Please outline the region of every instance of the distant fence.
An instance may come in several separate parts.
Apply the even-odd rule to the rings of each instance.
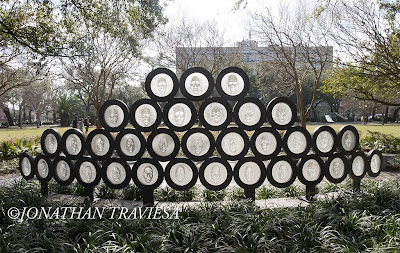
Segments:
[[[28,153],[21,154],[19,164],[22,177],[28,180],[34,177],[41,181],[43,196],[48,194],[47,183],[52,177],[61,185],[71,184],[75,179],[84,187],[86,196],[93,200],[93,188],[102,180],[111,188],[120,189],[128,185],[131,180],[143,191],[144,204],[154,204],[153,192],[164,180],[172,188],[179,191],[190,189],[199,180],[206,188],[216,191],[226,188],[233,179],[244,191],[247,198],[255,199],[255,190],[266,180],[275,187],[284,188],[289,186],[297,179],[306,186],[307,197],[314,195],[316,186],[325,176],[331,183],[340,183],[349,175],[353,180],[355,190],[359,189],[360,181],[367,173],[374,177],[379,175],[383,162],[381,153],[375,149],[366,154],[358,150],[359,142],[359,134],[355,127],[350,125],[342,127],[337,133],[330,126],[322,126],[316,129],[312,135],[304,128],[294,125],[297,114],[295,103],[285,97],[274,98],[266,107],[258,98],[246,97],[250,84],[248,76],[241,68],[229,67],[220,72],[215,81],[210,73],[203,68],[197,67],[186,70],[179,80],[173,72],[164,68],[155,69],[146,77],[145,88],[150,99],[141,99],[134,103],[129,110],[121,100],[107,100],[100,108],[100,121],[104,129],[94,129],[87,137],[78,129],[69,129],[62,136],[54,129],[46,129],[41,137],[41,145],[43,152],[34,158]],[[228,161],[236,161],[233,169]],[[134,128],[126,128],[129,121]],[[168,162],[164,169],[160,162]],[[237,127],[229,127],[232,122],[236,123]],[[194,162],[202,162],[198,168]],[[162,120],[167,128],[160,126]],[[199,121],[199,127],[192,127]],[[263,126],[267,121],[270,126]],[[183,152],[182,158],[177,156]]]

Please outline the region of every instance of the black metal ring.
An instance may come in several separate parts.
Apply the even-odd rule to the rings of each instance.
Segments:
[[[174,131],[170,130],[171,129],[160,128],[155,131],[151,132],[148,138],[147,139],[147,150],[151,157],[160,161],[168,161],[175,157],[178,153],[179,152],[180,144],[178,136],[176,135]],[[172,151],[164,156],[158,154],[154,151],[153,146],[153,142],[155,138],[155,137],[160,134],[165,134],[169,135],[172,139],[174,144]],[[163,150],[159,151],[167,153],[168,146],[172,144],[168,144],[168,140],[160,139],[158,144],[154,144],[154,145],[158,145],[158,147]]]
[[[55,158],[53,162],[53,177],[59,185],[64,186],[71,184],[74,180],[76,176],[76,171],[73,163],[68,157],[64,156],[59,156]],[[68,165],[69,169],[69,176],[68,178],[63,180],[59,175],[57,171],[58,164],[61,162],[65,162]]]
[[[233,173],[235,181],[241,188],[246,189],[254,189],[260,186],[265,181],[266,175],[266,169],[264,163],[259,159],[255,157],[245,157],[245,158],[238,161],[234,168],[234,172]],[[241,179],[241,169],[243,165],[251,162],[257,164],[260,170],[260,174],[259,179],[255,182],[251,184],[248,184]],[[245,167],[244,177],[253,177],[253,173],[252,169],[248,171],[248,166],[246,169]],[[253,180],[250,178],[251,179],[246,179],[249,181]]]
[[[43,133],[40,140],[42,151],[45,155],[52,157],[55,157],[59,155],[61,151],[61,146],[60,144],[61,140],[61,136],[59,132],[56,129],[52,128],[48,128],[50,129],[46,129]],[[54,152],[49,151],[46,146],[45,141],[48,135],[52,134],[54,137],[49,136],[49,139],[50,137],[54,146],[56,143],[57,146],[54,151]]]
[[[374,150],[370,150],[367,155],[369,165],[368,168],[369,168],[367,171],[368,175],[372,177],[377,177],[381,173],[383,161],[383,157],[381,152],[379,150],[373,149]],[[379,157],[379,161],[378,164],[374,165],[372,164],[373,160],[372,160],[374,156],[378,156]],[[378,166],[378,171],[373,171],[373,170],[375,166]]]
[[[188,99],[192,101],[200,101],[205,99],[208,98],[211,94],[213,90],[214,86],[214,80],[210,72],[209,72],[205,69],[201,67],[194,67],[188,69],[184,71],[180,79],[180,90],[184,96]],[[204,76],[207,80],[208,84],[207,90],[206,90],[199,95],[194,95],[190,93],[187,89],[186,84],[186,80],[187,80],[189,76],[193,74],[190,81],[192,86],[195,85],[196,90],[192,92],[193,93],[198,92],[197,89],[201,88],[201,78],[200,78],[194,74],[196,73],[200,73],[199,74]],[[195,82],[197,83],[192,83]]]
[[[63,135],[61,139],[62,152],[68,157],[72,159],[76,159],[82,157],[86,150],[86,138],[84,134],[81,130],[73,128],[72,129],[68,129]],[[78,140],[80,141],[81,145],[81,149],[79,150],[75,149],[69,150],[67,144],[76,145],[78,145]],[[74,136],[71,135],[76,135]]]
[[[351,157],[349,160],[350,167],[349,172],[350,177],[354,180],[361,180],[366,174],[369,169],[369,165],[367,157],[364,152],[360,151],[356,151]],[[355,159],[359,158],[357,157],[361,157],[364,166],[361,174],[359,173],[355,173]]]
[[[320,156],[324,156],[324,157],[332,155],[335,152],[337,144],[337,139],[335,130],[329,126],[321,126],[317,128],[313,131],[312,138],[312,145],[314,152]],[[323,143],[324,139],[322,135],[327,133],[332,136],[332,139],[333,143],[329,150],[325,151],[320,149],[325,149],[326,144],[328,143]],[[323,142],[320,146],[319,143]]]
[[[117,99],[112,99],[114,100],[109,100],[104,102],[101,106],[99,112],[99,120],[104,129],[111,132],[117,132],[122,130],[128,124],[129,120],[129,112],[126,104],[122,101]],[[120,108],[121,109],[123,113],[123,118],[121,122],[120,117],[119,115],[118,117],[118,112],[114,109],[110,112],[108,114],[107,110],[112,106],[115,106]],[[108,116],[112,117],[112,120],[116,122],[111,122],[116,126],[112,126],[107,122],[106,117],[109,117]],[[106,115],[106,111],[108,115]]]
[[[285,188],[289,186],[295,181],[297,174],[297,168],[295,163],[293,159],[287,156],[277,156],[271,160],[267,167],[267,173],[266,175],[269,182],[274,186],[280,188]],[[283,169],[287,170],[286,166],[290,166],[291,173],[289,178],[288,178],[286,182],[281,183],[274,179],[273,173],[274,171],[275,165],[279,166],[277,174],[277,176],[287,177],[286,176],[287,171],[283,171]],[[285,166],[282,170],[280,172],[281,166]]]
[[[163,169],[161,165],[157,160],[149,158],[142,158],[137,161],[133,166],[132,171],[132,178],[134,182],[140,189],[145,190],[153,190],[159,186],[162,182],[164,177],[164,174]],[[146,182],[142,183],[138,177],[138,173],[139,167],[142,171],[140,172],[143,173],[143,181],[150,180],[147,182],[151,183],[153,181],[155,181],[150,185],[145,184]],[[158,176],[156,180],[153,180],[154,175],[154,173],[153,169],[157,169],[157,174]],[[146,167],[150,167],[150,169],[146,169]],[[148,165],[150,166],[145,166]]]
[[[225,128],[231,123],[232,119],[232,108],[231,106],[226,99],[219,97],[213,97],[215,98],[210,98],[206,100],[200,105],[199,112],[199,120],[203,126],[207,129],[211,130],[215,130],[217,131]],[[224,115],[223,116],[224,113],[218,107],[208,108],[208,106],[212,103],[217,103],[224,107],[224,108],[226,112],[226,119],[222,122],[218,124],[211,124],[211,122],[207,122],[205,115],[205,111],[207,107],[207,111],[214,120],[219,122]]]
[[[96,129],[92,131],[91,131],[88,136],[86,140],[86,148],[90,156],[97,159],[106,159],[111,156],[114,150],[114,139],[110,132],[107,131],[103,129]],[[107,139],[109,144],[109,148],[107,152],[102,151],[98,150],[97,151],[92,149],[92,142],[96,135],[101,135],[105,137],[101,138],[96,140],[100,143],[93,143],[93,145],[99,145],[104,147],[104,140],[103,138]],[[102,155],[98,154],[98,152],[100,152],[105,153]],[[101,144],[99,140],[101,140],[103,144]]]
[[[144,153],[146,149],[146,141],[144,137],[141,132],[135,129],[123,129],[117,136],[115,140],[115,149],[119,156],[124,159],[130,161],[139,159]],[[129,150],[130,149],[132,149],[131,155],[130,153],[125,153],[120,145],[125,144],[126,149],[130,152]],[[126,140],[125,140],[124,136],[129,135],[133,135],[138,139],[130,138]],[[139,149],[137,148],[138,146],[136,145],[139,145]],[[136,151],[138,151],[136,153],[132,153]]]
[[[350,125],[345,125],[347,126],[344,126],[338,131],[337,136],[337,143],[338,149],[346,155],[350,155],[354,154],[357,150],[359,145],[359,134],[357,130],[354,126]],[[349,131],[355,136],[354,147],[351,148],[345,147],[347,145],[342,142],[346,142],[346,138],[345,133],[346,135],[348,130]]]
[[[216,147],[218,151],[221,156],[222,157],[228,160],[239,160],[245,156],[247,154],[249,146],[249,140],[248,136],[244,131],[237,128],[232,127],[222,130],[219,134],[216,141]],[[228,133],[236,133],[240,135],[243,140],[243,149],[238,153],[234,155],[230,155],[225,152],[222,146],[224,138]],[[233,148],[231,149],[235,149],[235,148],[232,144],[231,141],[235,141],[233,140],[229,140],[229,145]]]
[[[155,131],[161,122],[162,118],[162,112],[160,106],[154,100],[148,99],[140,99],[133,104],[130,109],[130,121],[133,126],[137,129],[143,132]],[[151,108],[153,108],[156,113],[155,118],[151,118]],[[136,113],[140,113],[140,124],[136,117]],[[149,123],[153,122],[153,124]],[[148,126],[145,125],[148,124]]]
[[[34,176],[34,170],[35,164],[34,166],[35,161],[31,154],[30,154],[27,152],[22,152],[24,153],[20,153],[19,164],[19,168],[21,175],[25,180],[29,180],[33,178]],[[23,163],[27,163],[25,161],[25,159],[28,159],[26,160],[29,164],[30,168],[29,174],[26,175],[23,169],[24,165]]]
[[[307,156],[300,159],[297,164],[298,176],[299,181],[303,183],[304,185],[309,186],[314,186],[321,182],[324,177],[326,173],[325,164],[322,159],[318,156],[314,154],[310,154],[312,155],[307,155]],[[313,160],[317,162],[319,166],[320,172],[318,177],[314,180],[309,180],[306,178],[306,174],[308,178],[309,175],[304,173],[310,173],[307,171],[303,171],[310,169],[308,168],[309,167],[305,168],[306,161],[307,162],[311,160]]]
[[[104,162],[103,166],[102,167],[102,178],[105,184],[111,188],[116,189],[121,189],[129,184],[129,183],[131,179],[132,173],[131,169],[126,160],[124,160],[120,158],[111,158]],[[124,180],[118,184],[114,184],[110,179],[109,177],[111,173],[111,177],[121,177],[121,172],[119,169],[116,171],[107,172],[109,171],[108,167],[113,163],[116,163],[122,166],[124,170],[125,176]]]
[[[227,187],[230,183],[232,180],[233,172],[231,166],[228,162],[228,161],[219,157],[212,157],[208,159],[201,165],[199,172],[199,178],[201,182],[206,188],[214,191],[218,191],[223,189]],[[226,177],[225,181],[221,184],[218,185],[212,184],[205,178],[205,171],[208,166],[213,163],[217,163],[219,164],[226,169]],[[210,173],[212,174],[216,174],[215,177],[220,177],[220,169],[221,168],[217,167],[218,171],[218,173],[211,171]],[[213,169],[212,167],[211,170]]]
[[[296,106],[293,101],[286,97],[277,97],[272,100],[268,103],[266,111],[268,112],[266,114],[268,122],[272,125],[271,126],[274,128],[282,130],[290,128],[296,122],[297,114]],[[286,123],[285,124],[284,117],[283,115],[283,122],[276,122],[273,117],[273,111],[275,107],[278,103],[282,103],[287,105],[290,109],[292,115],[291,116],[291,120]],[[281,115],[285,112],[281,109],[282,110],[276,112]],[[278,110],[279,108],[275,109]]]
[[[295,126],[286,130],[284,134],[282,139],[283,141],[283,148],[287,155],[293,158],[299,158],[303,157],[307,155],[311,148],[311,136],[307,129],[300,126]],[[295,142],[294,145],[299,145],[302,143],[306,144],[305,145],[304,150],[301,152],[295,153],[289,148],[289,144],[288,141]],[[299,140],[298,138],[294,139],[296,137],[291,137],[292,134],[297,132],[301,133],[304,137],[305,140]]]
[[[98,162],[91,157],[84,156],[75,163],[76,178],[79,183],[80,184],[85,187],[92,188],[98,184],[100,182],[101,178],[101,168]],[[85,173],[85,175],[90,177],[89,179],[93,178],[93,172],[97,173],[96,174],[93,180],[83,180],[81,177],[81,173],[82,166],[88,165],[87,166],[83,168],[87,171],[82,172],[83,173]],[[90,171],[86,168],[91,165],[90,164],[94,167],[95,171],[92,170],[92,167],[90,167]],[[90,182],[84,182],[86,181],[92,181]]]
[[[34,160],[34,173],[37,179],[42,182],[46,182],[50,181],[53,175],[52,174],[52,167],[53,165],[51,160],[49,156],[42,153],[38,155],[37,155],[35,159]],[[47,166],[47,175],[46,177],[42,177],[39,172],[38,163],[42,160],[43,160],[46,162]]]
[[[344,181],[348,174],[349,161],[347,160],[346,156],[342,153],[335,153],[331,155],[330,155],[326,161],[325,164],[326,171],[325,175],[327,179],[331,182],[336,184],[340,183]],[[335,159],[340,159],[343,163],[343,174],[339,177],[332,175],[338,172],[335,172],[335,168],[333,166],[335,166],[333,163]],[[331,168],[332,165],[332,169]]]
[[[151,71],[146,78],[145,83],[145,88],[146,92],[151,99],[162,102],[167,101],[174,97],[178,91],[179,87],[179,83],[178,78],[177,78],[175,73],[168,69],[164,68],[158,68]],[[171,92],[167,94],[164,95],[166,96],[157,96],[153,91],[151,85],[153,78],[160,74],[164,74],[171,78],[173,87],[172,88]],[[166,81],[164,77],[163,83],[164,81],[164,84],[162,85],[166,85],[167,79]],[[157,84],[160,85],[160,82]]]
[[[196,109],[192,102],[186,99],[179,98],[175,99],[170,99],[164,108],[163,112],[163,116],[164,122],[171,130],[178,131],[185,131],[191,128],[196,121],[197,115]],[[189,108],[191,114],[190,119],[186,124],[185,120],[187,112],[185,114],[185,106]],[[170,112],[173,116],[175,122],[171,121]]]
[[[263,127],[256,130],[255,131],[252,135],[250,139],[250,143],[251,149],[255,156],[260,158],[263,160],[267,160],[277,156],[280,152],[282,147],[282,140],[280,135],[274,128],[268,127]],[[276,145],[275,150],[271,153],[265,153],[269,151],[268,150],[271,141],[269,139],[270,136],[266,137],[266,136],[260,138],[259,136],[265,134],[263,133],[267,133],[270,135],[275,139]],[[264,146],[267,151],[262,150],[258,150],[257,148],[259,141],[262,149],[264,148]]]
[[[165,179],[168,185],[172,188],[176,190],[182,191],[187,190],[194,186],[197,180],[198,176],[198,171],[196,165],[190,160],[186,158],[175,158],[170,161],[167,165],[165,171]],[[176,178],[177,181],[182,182],[184,181],[187,175],[184,170],[177,171],[179,167],[175,168],[179,164],[184,164],[190,167],[192,174],[190,181],[183,185],[180,185],[173,180],[171,176],[172,170],[173,168],[175,173],[174,177],[175,176],[180,178]]]
[[[212,155],[215,149],[215,141],[214,137],[211,132],[210,132],[203,128],[193,128],[189,130],[183,135],[181,142],[181,145],[183,153],[190,159],[196,161],[200,161],[205,160]],[[205,145],[203,139],[200,140],[200,143],[198,140],[194,140],[198,142],[193,145],[200,145],[200,152],[197,152],[201,154],[196,156],[196,151],[191,153],[190,149],[192,148],[188,148],[188,144],[192,145],[188,143],[188,139],[194,134],[200,134],[205,135],[209,142],[209,147],[207,151],[206,152],[202,152]],[[194,149],[195,149],[199,147],[195,146]],[[203,154],[200,153],[205,153]]]
[[[218,75],[216,81],[216,88],[221,97],[223,97],[228,100],[238,100],[246,96],[250,86],[249,78],[245,71],[240,68],[236,67],[230,67],[223,69]],[[232,77],[232,81],[236,87],[237,83],[238,85],[238,82],[236,74],[240,76],[243,81],[243,89],[240,93],[235,95],[231,95],[225,92],[222,86],[222,82],[224,78],[228,78],[227,82],[230,82],[230,78]],[[233,90],[235,88],[231,86]]]
[[[262,126],[263,124],[266,120],[266,109],[264,105],[259,99],[252,97],[246,97],[246,98],[239,100],[235,105],[233,111],[233,117],[236,123],[240,128],[248,130],[254,130]],[[240,119],[240,115],[244,114],[245,119],[246,118],[248,117],[251,121],[254,113],[256,113],[252,110],[248,110],[243,112],[242,111],[241,109],[244,104],[249,103],[256,105],[256,106],[259,110],[260,115],[260,119],[255,123],[250,125],[245,122],[244,122]]]

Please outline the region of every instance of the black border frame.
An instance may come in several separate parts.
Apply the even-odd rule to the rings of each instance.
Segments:
[[[250,83],[249,78],[246,72],[242,69],[238,67],[227,67],[220,72],[217,77],[215,86],[217,91],[220,95],[222,97],[228,100],[232,101],[236,101],[246,96],[248,91],[250,87]],[[244,82],[244,86],[243,91],[239,94],[235,96],[232,96],[224,92],[221,85],[221,82],[224,76],[229,73],[235,73],[241,76]]]
[[[260,158],[263,160],[267,160],[277,156],[281,151],[282,147],[282,140],[281,136],[276,129],[275,129],[271,127],[261,127],[263,128],[256,129],[250,138],[250,147],[252,151],[255,156]],[[277,146],[274,152],[269,155],[264,155],[259,152],[256,147],[256,140],[258,136],[264,132],[268,132],[274,135],[275,138],[277,142]]]
[[[294,125],[297,119],[297,109],[295,104],[292,100],[287,97],[276,97],[269,102],[267,106],[266,113],[267,120],[271,125],[274,128],[281,130],[289,129],[290,127]],[[281,125],[277,123],[273,120],[272,114],[272,110],[277,103],[286,103],[290,108],[292,112],[292,118],[289,123],[285,125]]]
[[[157,188],[162,182],[164,178],[164,173],[163,168],[160,163],[156,160],[151,158],[142,158],[135,162],[135,163],[132,168],[132,174],[131,176],[134,182],[137,187],[143,190],[153,190]],[[149,163],[153,165],[157,169],[159,177],[153,185],[145,185],[141,184],[137,176],[137,169],[138,169],[140,165],[144,164],[145,163]]]
[[[46,155],[50,157],[55,157],[59,155],[61,151],[61,136],[59,132],[56,129],[52,128],[48,128],[42,133],[40,141],[42,152]],[[52,134],[55,136],[57,143],[57,148],[55,152],[53,153],[49,153],[46,148],[45,143],[45,139],[48,134]]]
[[[177,99],[172,99],[168,101],[163,110],[163,119],[166,126],[170,129],[178,132],[185,131],[191,128],[195,123],[197,119],[197,112],[195,107],[191,101],[187,99],[181,98],[175,98]],[[169,111],[171,107],[179,103],[180,103],[187,105],[190,108],[191,112],[191,118],[188,124],[179,127],[171,123],[168,117]]]
[[[270,161],[267,167],[267,172],[266,176],[270,184],[278,188],[285,188],[293,184],[297,177],[298,171],[297,172],[297,167],[295,162],[293,159],[286,155],[282,155],[274,158]],[[291,167],[292,171],[292,176],[288,182],[284,183],[280,183],[274,180],[272,173],[273,166],[280,161],[284,161],[288,162]]]
[[[346,178],[348,174],[349,168],[349,161],[346,156],[342,153],[340,153],[336,152],[328,157],[328,158],[325,162],[326,171],[325,176],[329,182],[336,184],[343,182]],[[341,178],[336,179],[331,176],[329,168],[330,168],[330,165],[335,158],[338,158],[342,160],[344,164],[344,173]]]
[[[38,180],[38,181],[43,182],[49,182],[53,176],[53,164],[49,156],[42,153],[40,154],[38,154],[34,160],[34,174]],[[48,166],[48,176],[45,178],[40,177],[37,166],[38,166],[38,162],[42,159],[45,160],[47,162]]]
[[[84,133],[81,130],[73,128],[72,129],[68,129],[63,135],[61,139],[62,151],[65,156],[72,159],[78,159],[83,156],[86,150],[86,137]],[[72,135],[70,134],[74,134],[78,136],[78,137],[81,141],[82,146],[80,151],[77,155],[73,155],[67,152],[66,142],[69,135]]]
[[[246,157],[238,161],[234,167],[233,174],[235,182],[242,188],[245,189],[255,189],[262,185],[264,182],[266,178],[267,171],[263,162],[255,157]],[[250,185],[248,185],[241,181],[239,175],[239,171],[241,166],[247,162],[253,162],[255,163],[260,167],[261,173],[259,180],[254,184]]]
[[[181,147],[184,154],[190,159],[196,161],[201,161],[205,160],[212,155],[215,149],[215,141],[214,137],[211,132],[210,132],[204,128],[197,127],[199,128],[192,128],[187,131],[183,136],[181,140]],[[201,133],[205,135],[206,135],[209,140],[210,144],[210,148],[205,154],[201,156],[197,156],[189,152],[187,148],[187,143],[188,139],[191,135],[197,133]]]
[[[199,120],[206,129],[211,130],[218,131],[225,128],[231,124],[233,115],[232,107],[226,99],[219,97],[214,97],[212,98],[207,99],[200,105],[198,114],[199,116]],[[221,104],[226,109],[227,113],[227,118],[221,125],[215,126],[210,125],[205,119],[204,115],[204,111],[206,107],[210,104],[215,102]]]
[[[240,160],[244,158],[248,152],[249,146],[249,142],[250,143],[248,135],[244,131],[239,128],[235,127],[231,127],[229,128],[223,129],[219,134],[216,140],[216,147],[218,152],[222,158],[229,160]],[[232,132],[237,133],[243,138],[244,142],[244,147],[242,151],[237,155],[233,156],[226,154],[223,150],[221,145],[223,137],[227,134]]]
[[[215,86],[214,79],[209,71],[208,72],[205,68],[199,67],[194,67],[188,69],[184,71],[180,79],[180,90],[183,95],[188,99],[192,101],[200,101],[204,100],[210,96]],[[193,74],[194,73],[198,73],[202,74],[207,78],[208,82],[208,88],[204,94],[200,96],[194,96],[189,93],[186,89],[185,84],[185,82],[189,75]]]
[[[233,116],[234,120],[239,127],[240,128],[247,130],[254,130],[262,126],[266,120],[266,114],[267,114],[265,106],[259,99],[252,97],[247,97],[240,100],[234,105],[233,112]],[[240,108],[246,103],[252,103],[256,105],[260,110],[261,114],[260,116],[260,120],[254,125],[249,126],[245,124],[240,120],[239,113]]]
[[[360,138],[358,131],[354,126],[350,125],[346,125],[339,129],[339,130],[337,134],[337,144],[338,150],[346,155],[354,155],[357,150],[359,146],[359,142]],[[348,130],[352,131],[355,135],[356,139],[355,145],[353,149],[349,151],[345,150],[342,143],[342,137],[347,130]]]
[[[296,166],[297,166],[298,173],[297,178],[298,176],[299,181],[308,187],[316,186],[318,184],[322,181],[326,173],[326,169],[325,164],[321,157],[315,154],[311,154],[304,157],[299,160]],[[320,174],[316,181],[309,181],[304,178],[303,174],[304,164],[309,160],[316,160],[320,167]]]
[[[382,153],[380,151],[376,149],[373,149],[369,151],[367,155],[368,166],[368,170],[367,172],[369,176],[373,177],[377,177],[381,173],[383,166],[383,162],[384,164]],[[374,155],[378,155],[380,158],[381,163],[380,166],[379,171],[376,173],[372,172],[371,167],[371,160]]]
[[[200,167],[199,172],[199,178],[202,185],[211,190],[216,191],[222,190],[226,188],[231,182],[233,177],[233,171],[231,166],[228,161],[219,157],[211,157],[211,158],[204,161]],[[220,185],[217,186],[210,184],[205,178],[204,176],[205,168],[210,164],[215,162],[219,163],[222,165],[226,168],[227,172],[227,179]]]
[[[115,142],[113,137],[112,134],[104,129],[96,129],[92,131],[91,131],[87,137],[86,140],[86,151],[87,149],[89,155],[94,158],[100,160],[104,160],[109,158],[112,154],[115,148],[114,145],[115,145],[114,141]],[[95,135],[98,135],[96,134],[101,134],[105,136],[109,141],[110,147],[108,152],[103,156],[99,156],[95,154],[91,148],[91,143]]]
[[[370,170],[369,166],[369,162],[365,153],[361,151],[357,151],[350,157],[349,162],[349,171],[348,173],[353,180],[355,181],[359,181],[363,178],[364,178],[368,170]],[[352,168],[352,165],[354,160],[357,156],[361,156],[363,158],[364,164],[364,169],[363,173],[359,176],[354,175]]]
[[[22,152],[24,153],[20,153],[19,158],[19,170],[21,175],[25,180],[29,180],[33,178],[35,174],[34,167],[35,167],[34,162],[35,164],[35,160],[30,153],[26,152]],[[31,168],[31,173],[29,175],[25,176],[22,171],[22,162],[23,158],[28,158],[29,162],[30,160]]]
[[[113,100],[108,100],[104,102],[101,106],[99,110],[99,120],[101,124],[104,129],[110,132],[117,132],[122,130],[129,122],[129,111],[127,105],[122,101],[118,99],[111,99]],[[120,125],[116,127],[112,127],[108,125],[104,117],[105,112],[108,107],[114,105],[119,106],[122,110],[124,114],[124,119]]]
[[[139,99],[141,100],[137,100],[132,106],[131,105],[129,119],[130,117],[130,122],[134,128],[140,131],[144,132],[148,132],[156,130],[160,124],[162,119],[162,111],[158,103],[153,100],[149,99]],[[155,121],[153,125],[146,127],[140,126],[137,122],[135,118],[135,115],[137,108],[143,104],[147,104],[155,108],[157,116]]]
[[[138,130],[134,129],[125,129],[121,131],[120,131],[116,137],[115,140],[114,146],[117,153],[121,158],[126,160],[131,161],[137,160],[142,157],[142,156],[145,152],[147,144],[146,145],[146,140],[142,133]],[[120,144],[121,142],[122,137],[127,134],[132,134],[138,137],[141,146],[139,151],[136,155],[132,156],[131,156],[126,155],[122,150]]]
[[[311,149],[312,144],[311,137],[311,136],[307,129],[300,126],[295,126],[286,130],[282,138],[282,147],[286,154],[292,158],[300,158],[304,157],[308,154]],[[304,151],[298,154],[292,153],[289,148],[288,145],[288,139],[291,133],[296,132],[300,132],[305,136],[306,140],[306,147]]]
[[[168,101],[176,95],[178,91],[179,87],[179,82],[177,77],[175,73],[169,69],[165,68],[159,68],[152,70],[147,76],[145,82],[145,89],[147,94],[151,99],[159,102],[163,102]],[[151,82],[154,77],[159,74],[165,74],[171,77],[171,78],[173,82],[173,88],[171,92],[171,93],[164,97],[159,97],[154,94],[151,89]]]
[[[168,161],[174,158],[175,158],[179,151],[180,147],[180,142],[178,137],[173,130],[164,128],[160,128],[155,131],[151,132],[148,138],[147,139],[147,150],[151,157],[159,161]],[[160,134],[163,133],[170,135],[174,141],[175,146],[174,149],[170,155],[164,157],[162,156],[157,155],[154,151],[152,147],[152,143],[156,135]]]
[[[101,177],[106,185],[113,189],[121,189],[129,185],[130,181],[132,177],[132,171],[126,160],[119,158],[111,158],[104,162],[101,168]],[[124,181],[120,184],[114,184],[108,179],[107,174],[107,167],[114,162],[122,165],[125,170],[126,176]]]
[[[175,158],[170,161],[167,165],[165,169],[165,173],[164,176],[167,183],[171,188],[175,190],[180,191],[188,190],[196,184],[198,177],[198,170],[195,164],[190,160],[186,158]],[[189,183],[183,186],[180,186],[174,183],[171,178],[170,175],[171,167],[178,163],[183,163],[189,165],[189,166],[192,170],[193,174],[193,176]]]
[[[97,185],[100,181],[101,179],[101,168],[97,160],[94,160],[94,159],[90,157],[84,156],[75,163],[76,178],[79,184],[85,187],[92,188]],[[83,162],[89,162],[94,165],[94,166],[96,170],[96,176],[92,183],[86,184],[88,183],[83,182],[81,178],[80,177],[80,166],[81,166]]]
[[[58,184],[62,186],[66,186],[72,183],[76,177],[76,172],[74,164],[68,157],[64,156],[59,156],[55,158],[53,162],[53,177]],[[70,177],[66,180],[64,181],[59,178],[56,172],[57,168],[57,166],[60,161],[64,161],[69,165],[70,169]]]
[[[330,156],[336,151],[337,143],[337,136],[336,132],[333,128],[329,126],[324,125],[315,129],[313,133],[312,134],[312,148],[313,150],[317,155],[325,157]],[[322,152],[322,151],[318,149],[316,141],[319,134],[323,132],[326,131],[332,134],[334,143],[333,142],[333,146],[331,150],[327,152]]]

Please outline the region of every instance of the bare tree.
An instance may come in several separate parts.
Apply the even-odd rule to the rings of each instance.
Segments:
[[[61,59],[63,70],[62,76],[66,79],[68,83],[74,87],[76,95],[84,100],[94,106],[98,116],[99,110],[103,102],[113,97],[114,89],[119,85],[126,82],[136,62],[138,55],[137,51],[128,46],[128,43],[122,39],[111,37],[98,31],[91,31],[88,28],[88,36],[82,39],[84,40],[75,50],[79,52],[78,56],[71,57],[67,59]],[[97,121],[97,126],[100,127],[99,121]],[[91,105],[84,103],[88,107]]]
[[[159,37],[156,42],[158,53],[158,64],[164,66],[172,68],[176,67],[178,76],[187,69],[193,67],[203,67],[209,71],[215,77],[223,68],[234,65],[240,62],[241,56],[235,53],[236,48],[225,47],[227,43],[224,32],[219,29],[216,21],[209,21],[202,23],[195,21],[182,18],[177,25],[169,24],[161,29],[158,35]]]
[[[276,66],[277,71],[282,70],[291,78],[290,82],[295,93],[302,126],[305,127],[307,118],[313,107],[317,94],[320,82],[324,75],[326,69],[330,67],[333,55],[333,48],[328,45],[325,24],[321,23],[318,19],[311,18],[311,14],[301,2],[297,2],[297,6],[290,8],[287,6],[281,6],[278,17],[273,16],[268,8],[263,13],[259,12],[252,13],[252,25],[251,30],[266,47],[260,49],[259,53],[263,55],[265,61],[267,61]],[[304,100],[303,89],[307,79],[313,77],[312,94],[311,99],[307,106]]]

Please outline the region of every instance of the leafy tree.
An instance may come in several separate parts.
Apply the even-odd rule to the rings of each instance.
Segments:
[[[71,117],[75,114],[80,110],[80,102],[76,97],[67,95],[68,94],[63,94],[65,95],[61,95],[58,99],[58,110],[60,117],[60,122],[61,126],[69,126],[71,121]]]

